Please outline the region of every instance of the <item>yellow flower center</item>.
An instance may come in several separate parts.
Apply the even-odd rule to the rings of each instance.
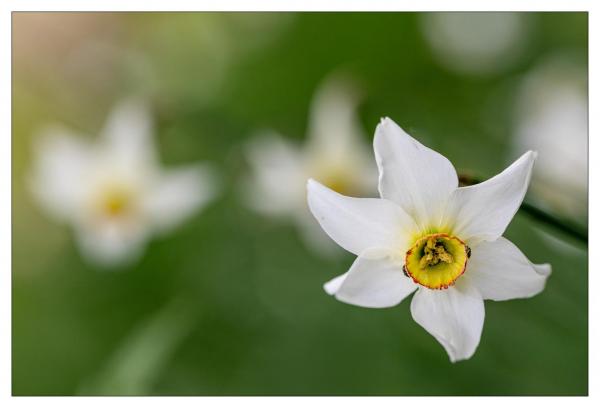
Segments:
[[[119,215],[126,211],[129,203],[129,199],[126,195],[119,192],[105,197],[104,208],[106,213],[110,215],[115,216]]]
[[[108,218],[116,218],[124,215],[131,211],[134,204],[134,192],[129,188],[115,183],[105,186],[98,194],[95,205],[98,213],[102,216]]]
[[[454,284],[457,279],[464,273],[466,267],[467,261],[470,256],[470,249],[463,241],[456,237],[443,233],[437,233],[424,236],[417,240],[413,246],[407,251],[405,261],[404,271],[406,275],[411,277],[414,282],[431,289],[445,289]]]

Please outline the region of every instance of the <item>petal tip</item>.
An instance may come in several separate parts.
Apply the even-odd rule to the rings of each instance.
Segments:
[[[538,152],[533,150],[528,150],[527,152],[522,155],[524,156],[522,156],[524,160],[532,163],[535,161],[538,155]]]
[[[546,263],[544,264],[535,264],[533,265],[536,272],[540,275],[546,278],[550,276],[552,273],[552,267],[550,264]]]
[[[398,126],[390,117],[386,116],[382,117],[381,117],[379,125],[384,127],[393,126]]]
[[[324,291],[329,295],[334,296],[339,290],[341,286],[345,280],[348,274],[349,273],[344,273],[346,274],[340,275],[326,282],[323,286]]]
[[[453,346],[449,343],[444,342],[440,342],[444,348],[447,353],[449,359],[452,364],[454,364],[471,359],[477,350],[477,346],[471,349],[466,349],[462,350]]]
[[[333,288],[331,284],[331,282],[327,282],[323,284],[323,288],[325,292],[329,295],[333,296],[337,292],[336,288]]]
[[[306,184],[307,190],[309,193],[317,189],[322,189],[326,187],[324,186],[316,180],[312,178],[309,178]]]

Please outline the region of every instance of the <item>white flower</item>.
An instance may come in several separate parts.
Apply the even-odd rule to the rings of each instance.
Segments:
[[[345,197],[312,180],[308,180],[308,201],[310,209],[328,235],[342,247],[358,256],[348,272],[325,284],[325,290],[341,301],[359,306],[378,308],[395,306],[416,290],[411,305],[412,317],[442,344],[453,362],[471,357],[479,342],[484,320],[484,299],[497,300],[530,297],[542,291],[550,271],[550,265],[533,265],[514,244],[501,236],[518,209],[525,194],[535,156],[534,152],[527,152],[500,174],[482,183],[467,187],[458,187],[457,175],[452,165],[445,157],[414,140],[390,119],[383,119],[376,129],[374,144],[375,154],[380,173],[379,182],[380,199]]]
[[[172,169],[164,169],[160,167],[151,136],[151,118],[142,103],[131,100],[122,103],[112,112],[98,141],[94,143],[59,127],[46,129],[38,141],[34,166],[30,179],[32,192],[49,215],[71,225],[81,251],[91,261],[103,265],[112,266],[132,261],[140,255],[151,234],[166,232],[181,222],[208,201],[213,195],[213,185],[211,171],[207,166],[189,165]]]
[[[530,38],[529,34],[532,23],[531,17],[523,13],[495,12],[438,12],[434,13],[424,13],[421,17],[421,26],[425,38],[429,44],[435,58],[445,67],[458,73],[482,75],[493,74],[509,67],[519,60],[529,43]]]
[[[306,199],[305,182],[308,177],[313,178],[341,193],[362,195],[374,192],[377,170],[370,157],[368,145],[363,142],[364,135],[355,112],[358,101],[358,95],[349,81],[340,77],[335,77],[325,82],[317,93],[311,108],[307,142],[303,149],[274,133],[264,134],[253,141],[248,150],[248,159],[252,172],[251,179],[246,185],[247,189],[246,194],[250,206],[262,214],[279,217],[289,217],[295,221],[304,237],[306,244],[318,251],[327,252],[334,248],[306,209]]]
[[[526,75],[519,89],[515,112],[516,116],[514,150],[534,149],[541,154],[532,176],[531,190],[542,198],[554,210],[579,219],[587,213],[588,167],[587,156],[588,134],[587,77],[586,68],[560,56],[552,56]]]

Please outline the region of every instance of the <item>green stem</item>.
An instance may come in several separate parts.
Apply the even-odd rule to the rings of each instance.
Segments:
[[[587,232],[566,222],[550,213],[546,212],[535,206],[527,202],[523,202],[520,208],[520,210],[536,220],[544,223],[574,238],[583,243],[588,244],[588,236]]]
[[[541,222],[587,245],[588,241],[588,233],[581,228],[574,226],[570,223],[530,203],[523,201],[519,210],[537,221]],[[461,174],[459,177],[460,186],[467,186],[477,184],[481,181],[477,178],[466,174]]]

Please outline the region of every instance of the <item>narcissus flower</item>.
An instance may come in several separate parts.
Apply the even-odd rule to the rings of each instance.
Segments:
[[[543,198],[545,204],[554,211],[583,222],[588,210],[588,162],[587,158],[588,144],[588,113],[587,72],[586,68],[562,55],[553,55],[541,63],[524,77],[518,91],[515,105],[514,150],[533,149],[541,153],[532,175],[531,190],[536,196]]]
[[[379,169],[379,189],[381,198],[352,198],[337,193],[313,180],[308,180],[308,203],[311,211],[327,234],[342,247],[358,256],[349,271],[325,284],[325,290],[341,301],[362,307],[381,308],[395,306],[416,290],[411,303],[411,312],[414,319],[443,345],[452,362],[470,358],[478,346],[484,322],[484,299],[499,300],[531,297],[542,291],[551,270],[550,265],[533,265],[514,244],[501,236],[518,209],[525,195],[536,154],[530,150],[500,174],[482,183],[467,187],[459,187],[457,174],[451,163],[443,156],[417,142],[387,117],[377,126],[374,143],[375,156]]]
[[[268,216],[291,219],[296,223],[308,246],[322,253],[329,254],[335,249],[307,210],[305,184],[307,178],[313,178],[339,193],[360,195],[374,193],[377,176],[377,169],[371,159],[368,144],[364,142],[365,138],[356,114],[356,109],[359,99],[355,86],[348,78],[335,76],[326,81],[318,90],[311,107],[306,144],[300,147],[272,132],[258,136],[249,146],[247,154],[252,173],[246,185],[246,196],[250,206],[257,211]]]
[[[78,136],[63,128],[47,128],[37,141],[34,167],[30,179],[32,191],[42,207],[51,216],[73,226],[79,248],[84,256],[93,262],[108,266],[125,263],[138,257],[152,234],[167,232],[195,212],[213,196],[214,183],[211,169],[205,165],[188,165],[165,170],[160,166],[151,137],[151,117],[141,102],[132,100],[120,103],[110,116],[97,142]]]

